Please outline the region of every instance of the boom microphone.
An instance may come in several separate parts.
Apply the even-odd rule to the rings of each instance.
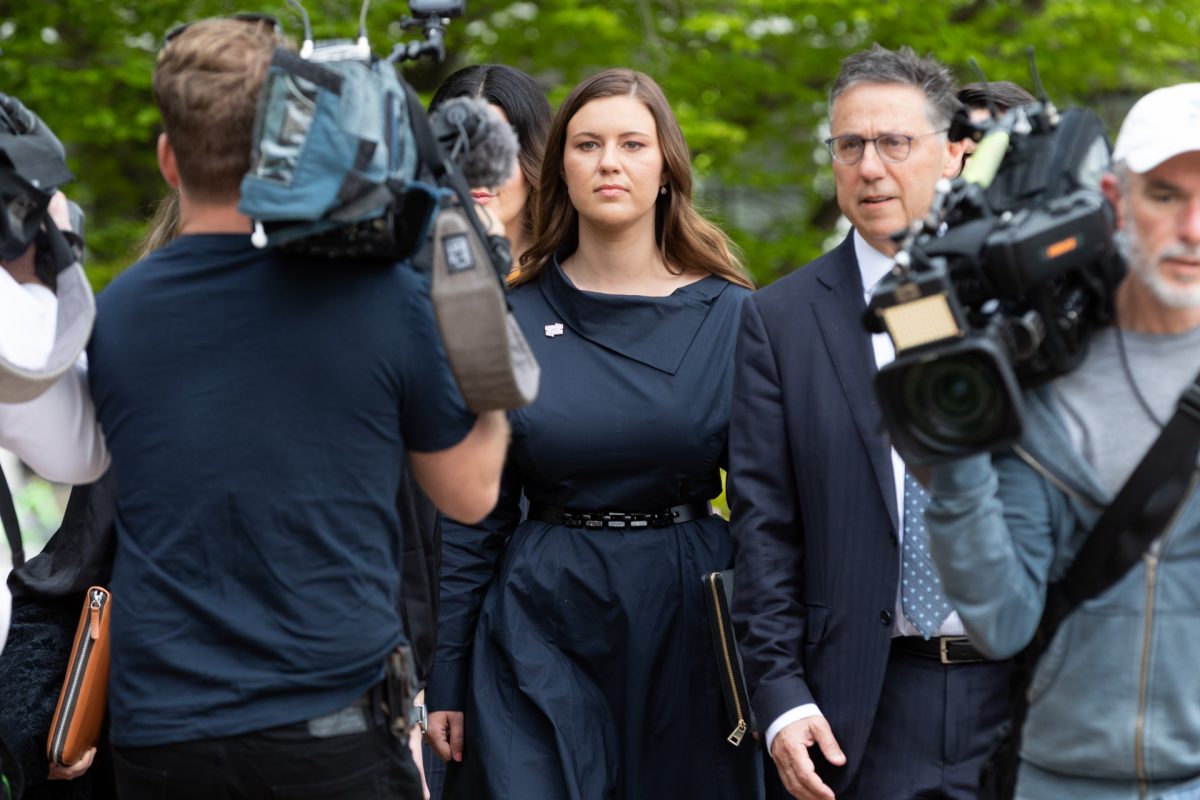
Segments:
[[[507,181],[515,170],[519,144],[513,128],[482,98],[458,97],[445,102],[430,117],[432,129],[447,158],[457,166],[469,187],[496,187]]]

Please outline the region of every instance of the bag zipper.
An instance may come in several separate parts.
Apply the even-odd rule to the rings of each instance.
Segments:
[[[99,637],[100,623],[106,598],[104,591],[97,589],[92,591],[88,619],[88,625],[84,627],[78,643],[75,661],[70,666],[70,678],[55,731],[51,755],[51,762],[60,765],[66,737],[74,713],[80,687],[94,643]]]
[[[717,619],[720,642],[727,675],[733,700],[737,724],[735,728],[727,737],[727,741],[734,746],[739,746],[747,731],[748,726],[745,720],[739,696],[736,678],[728,640],[725,633],[725,627],[720,598],[720,591],[717,585],[718,572],[712,572],[709,577],[710,586],[713,597],[713,604]]]

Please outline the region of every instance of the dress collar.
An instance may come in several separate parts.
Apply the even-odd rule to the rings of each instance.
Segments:
[[[578,289],[562,271],[559,261],[568,254],[559,250],[539,280],[540,291],[559,318],[545,321],[546,327],[561,322],[572,332],[600,346],[669,374],[675,374],[715,300],[730,285],[725,279],[711,275],[675,290],[671,295],[659,297],[597,293]]]

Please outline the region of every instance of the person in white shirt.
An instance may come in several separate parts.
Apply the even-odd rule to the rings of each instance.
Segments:
[[[97,480],[108,467],[109,457],[86,385],[86,362],[82,352],[95,310],[82,268],[63,253],[55,253],[55,292],[37,266],[40,258],[45,264],[48,234],[72,229],[67,197],[51,188],[72,177],[66,167],[62,146],[41,120],[12,97],[0,94],[0,200],[6,210],[0,235],[0,447],[12,451],[42,477],[60,483],[80,484]],[[0,584],[0,651],[7,637],[12,602],[5,582]]]

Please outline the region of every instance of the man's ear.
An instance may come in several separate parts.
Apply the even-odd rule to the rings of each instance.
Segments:
[[[1113,208],[1115,216],[1114,217],[1115,229],[1119,230],[1124,227],[1124,204],[1121,197],[1121,186],[1119,178],[1114,173],[1105,173],[1101,178],[1100,187]]]
[[[181,181],[176,158],[165,131],[157,138],[156,153],[160,172],[168,185],[177,190],[180,188]]]
[[[948,158],[941,177],[952,179],[958,176],[962,170],[965,150],[965,140],[947,141],[948,154]]]

